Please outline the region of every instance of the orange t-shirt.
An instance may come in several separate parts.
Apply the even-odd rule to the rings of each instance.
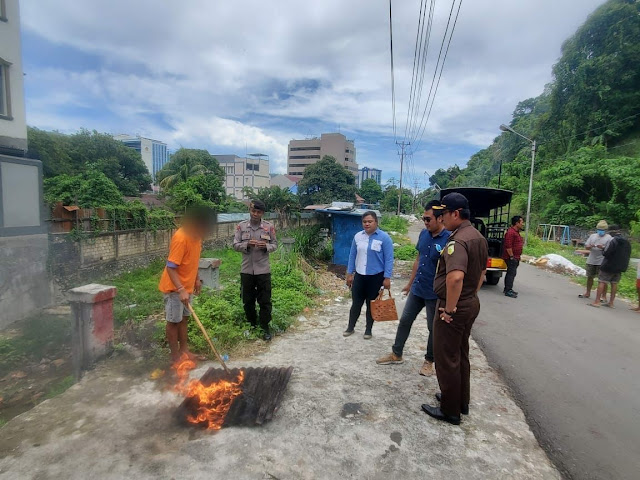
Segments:
[[[188,235],[183,228],[179,228],[174,234],[171,240],[169,255],[167,261],[177,265],[176,269],[181,283],[189,293],[193,292],[197,276],[202,245],[201,239]],[[159,290],[164,293],[176,292],[177,290],[167,272],[167,266],[165,266],[159,285]]]

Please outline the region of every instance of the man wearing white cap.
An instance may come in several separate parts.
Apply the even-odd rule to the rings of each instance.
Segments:
[[[596,233],[590,235],[585,244],[585,248],[590,251],[586,264],[587,281],[586,290],[584,294],[579,295],[580,298],[590,298],[590,294],[593,286],[594,280],[600,274],[600,267],[604,259],[603,253],[606,247],[613,238],[606,232],[608,225],[605,220],[600,220],[597,224],[596,229]],[[606,302],[606,288],[603,294],[602,302]]]

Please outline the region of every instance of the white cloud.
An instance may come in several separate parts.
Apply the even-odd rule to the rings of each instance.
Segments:
[[[87,2],[64,0],[43,0],[22,3],[23,28],[53,44],[69,47],[100,57],[100,67],[78,72],[48,68],[31,65],[27,81],[29,123],[46,128],[72,124],[115,131],[147,132],[151,136],[213,150],[224,147],[242,154],[246,148],[266,151],[281,171],[286,161],[286,144],[291,137],[307,135],[308,124],[334,131],[338,125],[352,137],[378,135],[381,139],[378,145],[359,150],[359,159],[395,170],[396,165],[378,152],[389,149],[391,126],[388,19],[388,3],[371,0],[304,2],[294,0],[217,2],[194,0],[183,2],[158,2],[154,0]],[[498,134],[497,125],[507,121],[517,102],[540,93],[551,77],[550,68],[560,54],[560,45],[602,0],[480,0],[464,1],[436,100],[422,146],[434,143],[484,147]],[[404,133],[419,1],[393,1],[398,131]],[[425,100],[451,2],[438,2],[423,96]]]

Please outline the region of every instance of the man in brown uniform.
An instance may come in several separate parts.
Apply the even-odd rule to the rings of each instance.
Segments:
[[[470,400],[470,383],[469,338],[472,326],[480,310],[479,300],[477,294],[484,280],[488,255],[487,239],[470,224],[470,212],[467,198],[458,193],[451,193],[442,198],[440,207],[433,206],[434,210],[442,210],[445,228],[452,232],[448,242],[441,255],[436,271],[434,290],[438,297],[437,316],[434,322],[434,354],[437,378],[441,391],[436,397],[441,403],[439,408],[423,403],[422,410],[430,416],[456,425],[460,424],[460,414],[467,414]]]

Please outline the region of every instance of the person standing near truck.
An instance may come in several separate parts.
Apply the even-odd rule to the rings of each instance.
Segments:
[[[518,298],[518,292],[513,290],[513,286],[517,271],[520,261],[524,242],[520,232],[524,227],[524,220],[522,216],[517,215],[512,217],[511,221],[511,225],[504,237],[503,252],[503,258],[507,264],[507,270],[504,281],[504,295],[513,298]]]

